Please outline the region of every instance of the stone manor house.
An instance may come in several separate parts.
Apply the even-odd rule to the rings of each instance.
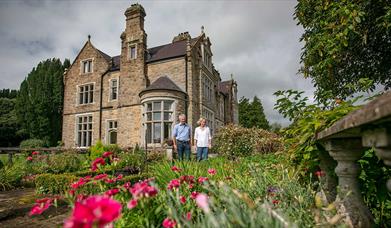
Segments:
[[[147,35],[144,29],[145,10],[140,4],[134,4],[125,11],[126,21],[125,31],[120,35],[121,43],[121,53],[117,56],[110,56],[95,47],[92,43],[89,36],[87,41],[68,70],[64,74],[64,101],[62,138],[65,147],[88,147],[100,140],[104,143],[111,144],[117,144],[121,147],[132,147],[136,145],[152,147],[159,147],[164,144],[166,140],[171,138],[171,132],[179,114],[183,113],[187,115],[189,124],[195,129],[198,118],[203,117],[208,119],[207,123],[212,130],[212,134],[223,125],[229,123],[238,123],[237,85],[234,80],[222,81],[219,73],[214,67],[212,60],[211,44],[209,39],[202,30],[200,35],[192,39],[187,31],[174,37],[171,43],[151,48],[147,47]]]

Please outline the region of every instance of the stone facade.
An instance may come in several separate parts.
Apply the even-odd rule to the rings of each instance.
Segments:
[[[177,121],[177,116],[182,113],[187,115],[189,124],[194,128],[198,119],[202,116],[207,117],[209,126],[214,131],[225,124],[230,123],[237,123],[237,83],[232,79],[223,83],[219,73],[215,68],[212,62],[211,42],[202,30],[200,35],[193,38],[186,32],[174,37],[172,43],[152,48],[147,48],[147,35],[144,29],[144,18],[146,14],[144,8],[138,4],[134,4],[125,11],[126,27],[120,37],[121,47],[121,55],[111,57],[93,46],[90,36],[71,66],[64,75],[64,103],[62,139],[65,147],[87,147],[94,144],[100,139],[104,143],[115,143],[122,147],[132,147],[136,145],[161,146],[169,137],[172,127]]]

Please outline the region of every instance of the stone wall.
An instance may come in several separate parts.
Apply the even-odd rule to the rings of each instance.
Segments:
[[[170,78],[173,82],[185,92],[186,92],[186,82],[185,59],[184,57],[180,57],[178,58],[161,61],[155,63],[151,63],[147,64],[147,71],[149,80],[151,84],[157,79],[162,76],[166,76]]]

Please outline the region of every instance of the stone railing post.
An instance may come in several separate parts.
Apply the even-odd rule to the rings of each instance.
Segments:
[[[166,148],[166,152],[167,160],[172,161],[173,159],[173,147],[171,146],[167,146]]]
[[[391,132],[385,128],[378,128],[371,130],[367,130],[363,132],[362,140],[363,146],[372,147],[374,147],[376,155],[381,159],[383,160],[385,165],[390,166],[391,166]],[[391,190],[391,180],[390,178],[387,182],[387,187],[390,192]]]
[[[360,172],[360,167],[356,162],[362,155],[365,149],[362,146],[361,138],[344,138],[342,139],[329,139],[325,141],[325,148],[329,153],[338,163],[335,172],[338,177],[338,183],[340,190],[338,194],[340,199],[342,199],[347,213],[352,221],[354,227],[371,227],[372,223],[372,216],[369,210],[364,203],[359,187],[358,180],[358,176]]]

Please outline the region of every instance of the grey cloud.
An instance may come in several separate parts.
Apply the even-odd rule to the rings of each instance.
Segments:
[[[210,38],[212,43],[213,59],[215,65],[224,80],[229,79],[232,72],[239,85],[239,97],[244,96],[251,98],[256,95],[261,99],[267,116],[270,122],[288,123],[273,108],[276,99],[272,94],[277,90],[292,88],[305,91],[308,96],[314,91],[311,82],[296,74],[299,67],[299,61],[301,45],[298,40],[302,32],[301,28],[297,26],[292,16],[296,2],[292,0],[282,1],[140,1],[146,10],[145,29],[148,35],[148,46],[151,47],[171,42],[172,38],[180,32],[189,31],[192,36],[198,36],[201,31],[200,27],[204,24],[206,33]],[[0,88],[18,88],[20,83],[37,63],[42,60],[54,57],[74,59],[86,40],[88,34],[92,34],[92,41],[95,46],[110,55],[118,55],[120,51],[120,35],[125,25],[124,10],[131,5],[128,1],[0,1],[0,47],[2,51],[0,55]]]

